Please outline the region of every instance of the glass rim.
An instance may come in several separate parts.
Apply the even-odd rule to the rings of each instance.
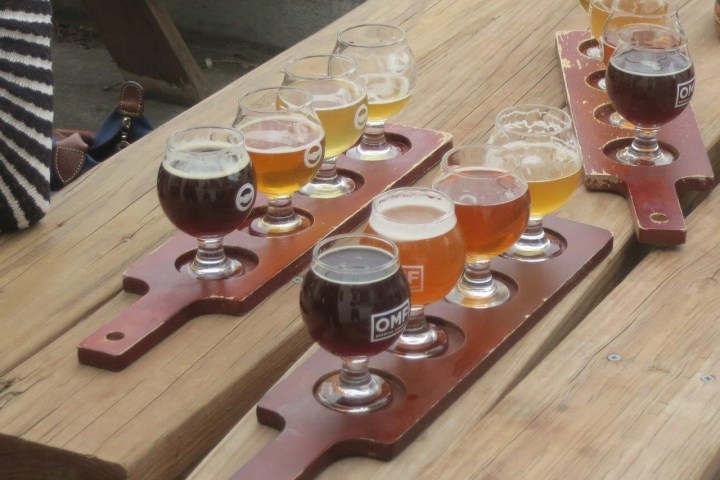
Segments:
[[[617,0],[612,0],[612,5],[610,15],[612,15],[614,11],[620,12],[627,15],[624,16],[640,16],[644,18],[654,18],[672,15],[676,16],[678,15],[678,11],[677,7],[667,0],[654,0],[659,3],[663,4],[667,7],[667,11],[663,13],[641,13],[623,9],[615,6],[620,2]]]
[[[364,239],[370,240],[377,244],[385,244],[390,250],[382,250],[390,255],[390,259],[382,264],[374,267],[367,267],[361,272],[370,274],[372,273],[381,272],[391,266],[395,266],[400,269],[399,256],[399,249],[395,243],[378,235],[358,232],[359,233],[351,233],[335,235],[323,239],[315,245],[312,251],[312,259],[313,265],[320,264],[324,269],[340,273],[348,270],[322,261],[323,255],[320,250],[329,243],[353,239],[355,238],[359,240]],[[351,246],[363,246],[359,241]],[[329,248],[328,251],[335,249]],[[358,269],[353,271],[357,273]],[[374,245],[367,245],[371,247]]]
[[[166,149],[173,152],[180,151],[177,146],[179,143],[179,137],[193,133],[208,132],[222,132],[226,134],[230,137],[237,139],[237,143],[229,143],[218,151],[228,151],[239,147],[244,147],[245,143],[245,137],[240,131],[234,128],[218,126],[196,126],[183,129],[175,132],[166,139]],[[198,151],[192,153],[196,156],[217,155],[218,149],[211,151]]]
[[[467,165],[449,165],[447,160],[454,154],[459,152],[468,150],[481,149],[486,151],[491,150],[502,151],[510,157],[515,165],[513,169],[504,168],[499,170],[503,172],[503,176],[510,175],[516,176],[525,181],[524,177],[520,174],[521,162],[521,158],[511,150],[501,145],[497,145],[488,143],[470,144],[455,146],[443,154],[440,164],[441,171],[450,172],[455,172],[454,174],[466,177],[471,177],[473,176],[462,172],[457,172],[457,170],[468,167]],[[481,165],[478,165],[478,168],[486,168]]]
[[[358,48],[373,48],[390,46],[398,44],[406,41],[407,33],[403,28],[395,25],[380,23],[364,23],[350,26],[340,30],[336,37],[336,41],[341,44]],[[401,33],[399,39],[385,41],[381,43],[370,44],[366,44],[351,42],[342,38],[345,33],[354,30],[364,29],[371,27],[377,28],[379,27]]]
[[[639,23],[626,26],[618,30],[617,37],[618,41],[617,48],[619,50],[621,42],[629,46],[634,50],[647,51],[670,51],[686,49],[688,44],[687,38],[683,33],[668,27],[654,24],[644,23]],[[662,31],[678,39],[678,43],[674,45],[666,47],[655,47],[643,45],[637,45],[637,42],[627,41],[627,36],[633,32],[645,30],[650,31],[654,30]]]
[[[572,118],[569,113],[559,108],[547,105],[530,103],[525,103],[505,108],[496,114],[494,124],[495,122],[495,127],[504,132],[515,132],[515,129],[504,127],[499,124],[499,118],[504,114],[511,111],[526,108],[529,110],[536,109],[544,109],[562,117],[563,124],[562,128],[556,131],[552,132],[552,135],[562,134],[572,129]],[[531,133],[523,132],[523,136],[535,138],[547,137],[550,133]]]
[[[448,195],[438,190],[432,188],[411,186],[397,188],[385,191],[379,195],[373,200],[371,210],[371,215],[376,214],[380,216],[384,219],[390,220],[395,223],[406,225],[428,225],[442,222],[455,215],[454,202]],[[447,203],[449,208],[441,215],[429,221],[420,222],[406,221],[402,221],[394,219],[390,219],[381,211],[379,211],[377,205],[384,199],[393,195],[400,194],[404,192],[415,192],[434,195],[441,198]]]
[[[309,91],[297,87],[289,86],[278,86],[274,87],[264,87],[248,91],[241,95],[238,101],[238,107],[257,113],[272,113],[280,111],[291,111],[289,112],[301,111],[308,108],[312,108],[313,97]],[[294,104],[288,104],[288,108],[281,110],[267,110],[250,107],[244,104],[243,100],[247,99],[249,96],[258,94],[262,92],[269,92],[272,91],[278,91],[278,96],[280,95],[279,91],[291,91],[299,93],[305,97],[305,102],[300,105]]]
[[[293,57],[285,63],[283,69],[286,74],[298,79],[307,80],[326,80],[351,76],[357,74],[357,69],[356,62],[351,57],[340,54],[332,53],[330,54],[315,54],[305,55],[298,57]],[[350,69],[342,74],[334,75],[322,75],[324,74],[312,75],[302,74],[289,71],[291,67],[303,61],[317,58],[327,58],[329,63],[330,58],[335,58],[349,63]]]

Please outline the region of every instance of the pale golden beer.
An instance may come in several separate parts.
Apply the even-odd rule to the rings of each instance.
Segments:
[[[321,121],[326,137],[326,152],[321,166],[314,178],[299,191],[301,194],[315,198],[334,198],[349,194],[355,190],[356,186],[351,176],[339,173],[337,167],[337,157],[351,147],[361,136],[367,121],[368,114],[367,97],[365,88],[357,73],[355,63],[351,58],[339,55],[310,55],[286,62],[283,83],[309,92],[313,100],[313,107]]]
[[[232,125],[244,135],[248,151],[256,172],[258,190],[267,196],[267,207],[263,216],[254,218],[250,227],[251,234],[264,237],[289,235],[307,228],[312,224],[312,218],[293,209],[291,196],[310,180],[321,167],[324,154],[324,132],[319,117],[312,108],[312,95],[305,90],[282,86],[258,89],[247,93],[240,98],[237,115]]]
[[[592,36],[597,40],[600,41],[601,39],[603,28],[612,8],[612,0],[590,0],[589,14],[590,16],[590,28]]]
[[[523,141],[506,143],[504,147],[514,152],[522,159],[521,174],[527,182],[531,198],[530,219],[539,219],[563,206],[579,184],[581,173],[581,164],[578,151],[560,144],[544,143],[533,144]]]
[[[360,75],[365,82],[368,99],[369,113],[368,122],[378,122],[385,121],[393,116],[402,110],[408,102],[410,98],[410,82],[408,78],[401,76],[384,73],[376,73],[372,74]]]
[[[465,260],[464,241],[458,229],[456,218],[433,205],[434,201],[425,201],[416,198],[405,200],[400,198],[379,212],[372,212],[368,226],[370,231],[395,243],[400,250],[400,262],[410,286],[412,306],[425,305],[442,299],[453,287],[462,273]]]
[[[297,116],[273,117],[259,118],[243,125],[242,129],[246,142],[246,147],[255,169],[258,190],[270,198],[291,195],[311,180],[320,166],[323,154],[324,136],[321,126]]]
[[[354,144],[361,137],[368,115],[368,104],[366,95],[356,83],[343,79],[331,79],[321,81],[303,80],[287,83],[295,87],[309,91],[313,97],[313,107],[321,121],[326,135],[326,156],[334,157],[344,152]]]

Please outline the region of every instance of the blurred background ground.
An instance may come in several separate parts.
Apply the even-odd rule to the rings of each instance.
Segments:
[[[90,22],[61,20],[56,19],[53,43],[53,69],[55,84],[55,115],[54,125],[58,128],[82,129],[96,131],[105,117],[116,107],[123,77]],[[183,37],[206,78],[212,92],[217,91],[252,69],[281,52],[283,48],[243,41],[229,41],[224,38],[216,38],[206,35],[192,34]],[[146,115],[154,125],[158,126],[185,110],[189,106],[176,104],[148,97],[145,108]]]

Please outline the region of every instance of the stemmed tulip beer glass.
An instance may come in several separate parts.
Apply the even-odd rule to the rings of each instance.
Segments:
[[[560,254],[563,249],[563,240],[551,232],[545,230],[542,225],[543,217],[561,207],[575,190],[580,180],[582,164],[578,146],[573,131],[571,118],[566,112],[550,106],[527,104],[507,108],[498,113],[491,142],[511,150],[519,158],[521,175],[527,181],[531,197],[530,216],[527,227],[518,241],[503,256],[523,261],[537,262],[547,260]]]
[[[602,58],[606,68],[609,66],[610,59],[617,46],[619,33],[629,25],[650,24],[665,26],[682,34],[683,32],[679,19],[678,11],[672,4],[665,0],[614,0],[610,14],[604,24],[601,35],[602,53]],[[616,112],[612,112],[609,118],[610,123],[617,127],[633,129],[633,125]]]
[[[454,286],[462,273],[465,261],[464,241],[457,225],[453,201],[443,193],[428,188],[406,187],[387,191],[374,199],[368,226],[369,231],[392,241],[398,246],[401,266],[410,286],[411,303],[410,316],[407,327],[398,340],[390,349],[393,353],[409,358],[423,358],[438,355],[448,348],[448,336],[441,326],[427,321],[424,308],[428,304],[441,300]]]
[[[466,263],[464,272],[456,286],[446,297],[448,301],[472,308],[487,308],[501,304],[509,300],[512,294],[511,287],[493,276],[490,266],[490,260],[510,248],[518,239],[527,225],[530,201],[527,184],[520,174],[520,160],[515,153],[501,146],[487,144],[458,146],[448,151],[441,160],[440,171],[432,186],[452,198],[455,204],[455,211],[466,246]]]
[[[198,248],[192,261],[182,269],[185,273],[203,280],[220,279],[243,273],[243,266],[239,260],[227,255],[223,246],[223,238],[241,225],[250,214],[255,198],[255,178],[253,168],[241,134],[233,129],[214,127],[198,127],[174,133],[167,141],[166,153],[158,172],[157,189],[160,205],[170,221],[180,230],[198,239]]]
[[[695,77],[693,63],[688,51],[686,37],[674,29],[658,25],[640,24],[626,27],[619,32],[617,48],[611,58],[606,74],[608,95],[615,110],[636,126],[633,140],[630,146],[617,152],[617,159],[624,164],[650,166],[667,164],[673,161],[673,155],[659,146],[656,132],[663,125],[681,114],[690,102],[694,91]]]
[[[288,87],[258,89],[247,93],[240,98],[237,115],[233,125],[244,135],[247,149],[255,169],[258,190],[267,196],[268,204],[266,214],[251,223],[251,231],[258,236],[274,236],[290,234],[307,228],[311,222],[308,217],[295,211],[292,205],[291,196],[311,180],[319,168],[323,158],[325,135],[319,119],[312,107],[312,97],[307,91]]]
[[[394,343],[405,327],[409,314],[409,287],[400,267],[398,248],[394,243],[373,235],[363,234],[346,234],[327,238],[317,244],[313,251],[311,267],[303,281],[300,297],[301,314],[309,333],[322,349],[342,358],[341,370],[321,378],[314,387],[314,395],[321,404],[336,411],[358,413],[376,410],[388,404],[392,398],[392,388],[390,382],[369,371],[369,357],[382,352]]]
[[[369,108],[369,116],[361,142],[346,153],[350,158],[365,160],[384,160],[394,158],[401,154],[400,148],[387,140],[384,129],[386,120],[400,111],[407,103],[415,83],[416,73],[413,54],[408,44],[404,30],[395,26],[380,24],[365,24],[347,28],[338,33],[334,52],[351,57],[356,63],[358,72],[363,80],[367,91]]]
[[[315,177],[299,192],[314,198],[334,198],[348,194],[355,190],[356,186],[353,179],[338,172],[336,165],[337,156],[346,151],[360,138],[368,116],[367,96],[352,59],[338,55],[311,55],[290,60],[285,66],[283,85],[307,90],[312,96],[314,109],[321,121],[325,134],[325,157]]]

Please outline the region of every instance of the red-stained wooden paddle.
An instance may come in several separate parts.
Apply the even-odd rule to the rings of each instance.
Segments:
[[[292,204],[313,218],[313,224],[304,231],[284,237],[264,238],[251,235],[245,227],[225,237],[225,244],[230,254],[242,259],[246,269],[246,274],[224,280],[200,281],[183,274],[179,269],[191,260],[197,245],[196,240],[184,234],[178,234],[155,251],[135,262],[124,274],[123,289],[144,296],[137,303],[126,309],[108,323],[82,341],[78,347],[78,358],[81,363],[111,370],[124,369],[191,318],[204,314],[218,313],[240,315],[250,310],[264,298],[307,266],[314,246],[319,240],[333,234],[350,231],[366,221],[373,198],[386,189],[413,184],[437,163],[451,146],[451,134],[399,125],[387,125],[389,139],[403,148],[404,154],[394,159],[381,161],[358,161],[342,156],[338,159],[338,168],[355,179],[359,188],[350,195],[332,199],[314,199],[295,194]],[[266,203],[265,198],[258,198],[254,211],[259,216]]]
[[[389,460],[405,448],[436,418],[556,304],[609,253],[612,247],[612,234],[605,230],[552,216],[544,218],[544,224],[568,243],[562,254],[545,262],[531,263],[498,258],[492,261],[492,270],[515,283],[515,294],[508,303],[489,309],[477,310],[460,307],[443,301],[430,305],[426,311],[431,319],[444,325],[449,333],[450,345],[447,352],[435,358],[416,360],[405,359],[386,352],[369,359],[371,369],[389,379],[393,387],[394,398],[388,407],[366,414],[350,414],[333,411],[317,403],[312,389],[320,378],[339,369],[340,360],[323,351],[316,352],[270,390],[260,401],[257,408],[258,421],[281,430],[278,436],[230,478],[234,480],[257,480],[271,478],[275,480],[305,479],[313,477],[334,460],[344,456],[359,455]]]
[[[606,93],[597,87],[597,80],[605,75],[603,62],[586,56],[587,47],[595,43],[586,31],[557,32],[557,47],[565,85],[566,96],[583,157],[586,187],[592,190],[602,190],[620,193],[629,200],[635,221],[635,228],[638,241],[645,244],[674,245],[685,243],[686,229],[682,210],[678,198],[678,192],[713,189],[714,176],[693,111],[689,105],[677,118],[660,128],[658,136],[660,144],[679,155],[671,164],[658,166],[633,166],[622,164],[611,157],[615,151],[630,144],[634,131],[615,127],[609,123],[608,117],[614,110]]]

